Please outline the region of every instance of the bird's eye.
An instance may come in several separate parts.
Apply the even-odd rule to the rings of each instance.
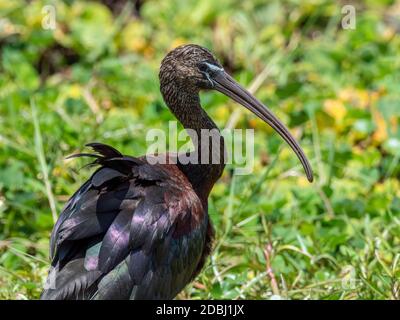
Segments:
[[[215,85],[213,79],[216,73],[217,73],[224,70],[219,66],[218,66],[211,62],[207,61],[203,61],[198,64],[198,68],[200,72],[203,76],[203,80],[200,81],[199,85],[205,88],[209,89],[214,87]]]
[[[209,68],[207,64],[207,62],[200,62],[198,65],[199,70],[202,72],[208,72]]]
[[[203,61],[198,64],[198,67],[200,71],[201,72],[208,75],[214,75],[212,74],[222,71],[224,69],[219,66],[214,64],[214,63],[207,61]]]

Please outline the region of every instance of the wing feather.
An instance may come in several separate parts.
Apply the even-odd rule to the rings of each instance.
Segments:
[[[208,216],[204,214],[201,202],[181,173],[161,166],[147,164],[144,160],[123,155],[114,148],[98,143],[92,143],[87,145],[99,154],[93,156],[95,165],[100,165],[89,180],[77,191],[67,203],[54,228],[51,239],[52,266],[57,270],[56,278],[58,285],[56,289],[43,291],[42,298],[47,299],[130,299],[171,299],[193,278],[204,247]]]
[[[130,234],[129,233],[133,214],[135,206],[132,204],[124,208],[118,215],[108,229],[103,239],[99,255],[99,268],[103,273],[107,273],[127,256],[130,250],[129,239]],[[134,202],[132,199],[130,202]]]

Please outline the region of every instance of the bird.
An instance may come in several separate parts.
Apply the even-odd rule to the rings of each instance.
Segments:
[[[211,252],[215,233],[208,212],[208,197],[215,183],[222,175],[226,162],[226,152],[223,138],[214,122],[201,106],[199,92],[206,90],[215,90],[229,97],[252,112],[271,127],[287,142],[299,159],[309,181],[313,182],[313,172],[310,164],[302,149],[286,127],[271,111],[230,76],[210,50],[195,44],[185,44],[171,50],[162,60],[159,72],[160,90],[164,101],[172,113],[186,130],[201,135],[202,130],[216,130],[219,144],[213,140],[208,144],[201,140],[189,154],[198,160],[208,151],[221,151],[220,160],[216,162],[198,161],[184,162],[172,152],[167,154],[169,160],[164,163],[150,161],[155,155],[136,157],[125,155],[109,145],[98,142],[93,142],[85,145],[94,152],[73,154],[70,158],[87,157],[94,159],[89,165],[97,167],[93,174],[72,196],[66,203],[55,224],[50,237],[50,252],[51,264],[46,283],[40,298],[46,300],[143,300],[174,299],[199,274]]]

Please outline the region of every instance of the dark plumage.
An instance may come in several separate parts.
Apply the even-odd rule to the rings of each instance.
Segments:
[[[50,252],[56,277],[56,290],[45,290],[41,299],[143,299],[148,298],[171,299],[194,277],[201,268],[202,254],[210,250],[204,243],[210,241],[212,231],[207,232],[207,228],[211,228],[203,204],[190,186],[186,177],[173,165],[150,165],[143,159],[124,156],[111,147],[98,143],[89,145],[101,155],[94,162],[100,166],[86,183],[69,200],[56,223],[51,237]]]
[[[207,199],[212,187],[223,171],[225,163],[223,138],[218,134],[219,144],[210,141],[205,150],[202,143],[192,154],[200,160],[205,151],[220,151],[221,157],[219,163],[185,164],[150,164],[147,157],[137,158],[123,155],[112,147],[99,143],[88,144],[96,153],[82,153],[71,157],[91,157],[95,159],[92,164],[98,167],[92,175],[70,199],[61,213],[51,235],[50,250],[52,265],[48,279],[49,287],[43,291],[41,299],[172,299],[198,274],[211,250],[213,230],[208,217]],[[224,71],[213,55],[208,50],[196,45],[187,45],[176,48],[165,57],[160,67],[160,88],[167,105],[186,129],[192,129],[200,136],[201,129],[218,129],[201,107],[198,93],[202,89],[215,89],[229,96],[249,109],[273,127],[289,143],[304,165],[308,178],[312,181],[312,171],[301,149],[284,126],[257,100],[237,84]]]

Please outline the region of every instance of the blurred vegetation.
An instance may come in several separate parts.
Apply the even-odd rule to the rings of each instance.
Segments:
[[[247,1],[232,0],[170,1],[44,1],[0,0],[0,298],[7,299],[38,299],[48,266],[48,242],[54,219],[68,198],[90,174],[90,170],[80,170],[85,161],[65,161],[66,156],[82,149],[85,143],[95,141],[111,144],[127,154],[140,155],[146,152],[146,130],[150,128],[168,129],[168,121],[173,119],[159,94],[158,69],[161,60],[168,50],[183,43],[196,43],[210,48],[239,82],[250,87],[263,102],[267,103],[298,138],[312,162],[317,178],[313,185],[307,182],[297,159],[279,137],[260,121],[219,94],[212,92],[202,94],[202,103],[220,127],[256,128],[256,161],[253,175],[233,177],[229,166],[211,194],[209,210],[217,232],[215,251],[201,275],[178,296],[182,299],[400,299],[400,163],[400,1],[349,1],[357,10],[355,30],[344,30],[341,25],[343,3],[323,0]],[[42,26],[45,4],[56,8],[56,30],[45,30]]]

